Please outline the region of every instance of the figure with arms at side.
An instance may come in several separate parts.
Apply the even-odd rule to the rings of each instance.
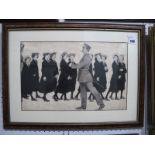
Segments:
[[[118,100],[117,94],[118,90],[118,83],[119,69],[119,60],[118,55],[114,55],[113,59],[112,68],[113,73],[111,78],[109,90],[108,91],[105,99],[108,100],[109,100],[108,97],[108,96],[111,91],[110,99],[114,100],[113,99],[113,93],[115,93],[115,100]]]
[[[123,95],[123,91],[125,90],[125,85],[126,79],[125,75],[127,72],[127,71],[124,61],[124,55],[120,55],[119,60],[119,72],[118,87],[118,91],[121,91],[121,94],[120,99],[125,99]]]

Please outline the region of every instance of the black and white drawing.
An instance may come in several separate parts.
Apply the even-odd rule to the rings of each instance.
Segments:
[[[127,110],[127,70],[128,62],[127,64],[128,52],[128,44],[124,42],[54,42],[29,42],[23,41],[20,48],[21,50],[21,98],[22,102],[21,105],[23,111],[84,111],[91,111],[122,110]]]

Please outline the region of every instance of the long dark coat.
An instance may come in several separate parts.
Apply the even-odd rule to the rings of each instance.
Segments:
[[[52,71],[51,69],[52,76],[55,76],[59,74],[58,70],[58,66],[56,61],[52,60],[50,62],[51,67]]]
[[[32,81],[30,67],[28,66],[24,63],[23,62],[23,66],[21,74],[21,90],[22,96],[24,96],[32,93]]]
[[[94,73],[95,71],[94,76],[94,84],[97,90],[101,93],[105,91],[107,87],[107,83],[106,74],[107,70],[104,68],[107,67],[107,64],[102,62],[95,61],[94,66]],[[97,78],[99,78],[99,81],[97,81]]]
[[[72,79],[68,80],[68,91],[72,91],[71,92],[75,91],[76,82],[77,76],[77,69],[75,69],[69,68],[69,75],[71,78]],[[68,63],[68,64],[69,65],[71,62]]]
[[[119,64],[118,64],[114,61],[112,65],[112,67],[113,73],[111,78],[109,91],[112,92],[117,92],[118,90],[118,83],[119,69]]]
[[[39,88],[39,73],[38,66],[38,62],[34,60],[32,60],[30,66],[31,79],[32,85],[31,84],[32,91],[37,91]]]
[[[48,93],[54,91],[55,91],[57,83],[57,80],[55,76],[58,74],[58,69],[57,64],[56,62],[52,60],[48,62],[45,59],[42,64],[42,76],[40,82],[40,92],[44,93]],[[44,77],[46,77],[46,80],[44,80]]]
[[[63,59],[62,59],[60,63],[60,71],[61,71],[58,82],[57,91],[58,92],[63,94],[69,92],[69,82],[68,78],[70,74],[70,68],[67,62]]]
[[[119,63],[119,74],[120,78],[118,80],[118,90],[124,90],[125,89],[125,85],[126,79],[125,75],[127,72],[126,67],[124,63]]]

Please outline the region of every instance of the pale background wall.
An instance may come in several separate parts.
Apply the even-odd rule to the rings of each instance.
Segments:
[[[0,23],[0,135],[14,135],[18,134],[22,135],[33,134],[44,134],[48,135],[59,134],[61,135],[66,134],[64,135],[73,134],[95,134],[99,135],[108,134],[147,134],[147,122],[146,118],[147,104],[147,93],[146,89],[147,85],[145,80],[145,106],[144,123],[144,127],[142,128],[137,129],[133,129],[111,130],[104,130],[94,131],[96,130],[90,131],[27,131],[21,130],[23,131],[13,130],[4,130],[3,127],[3,115],[2,104],[3,106],[2,99],[2,26]],[[152,26],[152,24],[142,23],[139,24],[144,24],[146,28],[146,33],[147,35],[149,25],[150,26]],[[145,73],[146,81],[147,79],[146,75]]]

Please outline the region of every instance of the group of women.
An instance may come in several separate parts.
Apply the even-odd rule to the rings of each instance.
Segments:
[[[70,93],[70,99],[78,99],[78,95],[80,94],[80,88],[78,88],[78,91],[74,98],[75,87],[76,88],[77,73],[77,69],[72,69],[70,64],[75,63],[75,54],[73,53],[68,54],[67,52],[63,52],[60,64],[60,70],[58,67],[56,60],[56,52],[52,53],[44,53],[43,58],[41,72],[41,77],[39,74],[38,63],[39,53],[33,53],[31,57],[29,56],[25,57],[22,63],[21,76],[21,88],[22,98],[28,99],[30,95],[32,101],[36,101],[38,98],[42,98],[44,101],[49,102],[47,98],[48,93],[54,92],[53,98],[55,101],[62,100],[68,100],[67,93]],[[91,64],[89,69],[94,79],[94,85],[100,94],[101,94],[102,98],[107,100],[112,99],[118,99],[117,94],[121,90],[121,94],[120,98],[123,99],[123,92],[125,88],[125,82],[126,80],[125,75],[127,71],[124,61],[124,55],[119,55],[121,56],[116,55],[113,57],[112,70],[112,75],[109,88],[107,93],[105,97],[103,95],[107,88],[107,79],[106,75],[108,71],[108,68],[106,62],[107,57],[98,52],[95,56],[94,66]],[[93,100],[93,96],[91,93],[88,99]],[[115,92],[115,98],[112,97]],[[42,92],[42,96],[38,95]],[[57,95],[61,93],[61,96]],[[111,94],[109,98],[110,92]]]

